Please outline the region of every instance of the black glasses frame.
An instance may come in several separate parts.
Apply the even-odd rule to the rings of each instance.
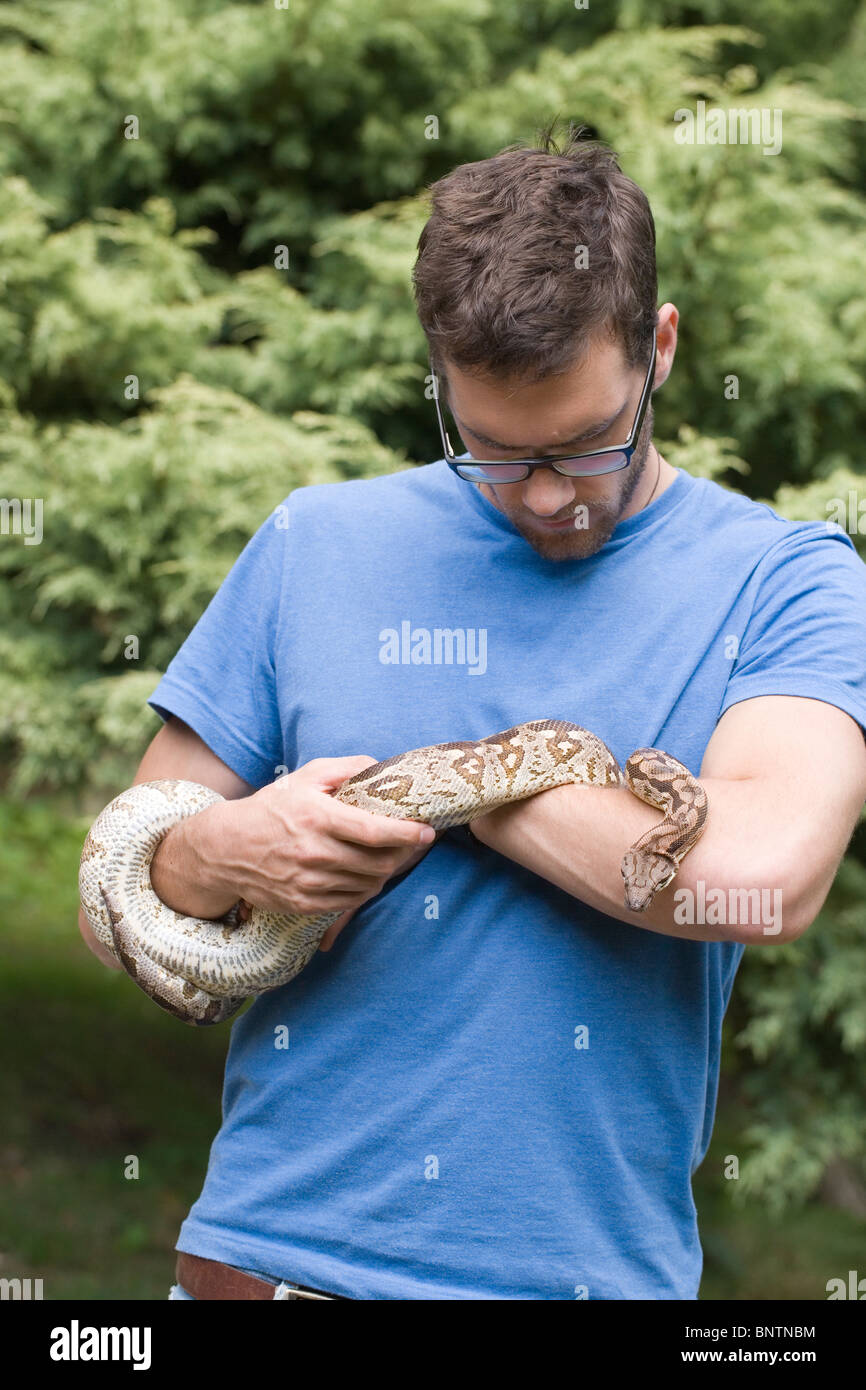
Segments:
[[[508,479],[508,483],[524,481],[535,468],[550,467],[565,476],[600,476],[626,467],[630,464],[651,396],[656,364],[656,329],[654,325],[652,336],[652,349],[650,361],[633,425],[624,444],[608,446],[571,455],[558,455],[540,459],[489,460],[472,458],[459,460],[450,443],[439,401],[438,378],[431,365],[431,374],[434,385],[434,402],[446,461],[449,467],[464,480],[474,482],[497,482],[496,477],[482,478],[468,476],[460,469],[471,469],[479,466],[509,468],[521,467],[525,470],[519,479]],[[605,454],[625,456],[621,461],[611,463],[610,467],[580,473],[557,465],[586,458],[597,458]]]

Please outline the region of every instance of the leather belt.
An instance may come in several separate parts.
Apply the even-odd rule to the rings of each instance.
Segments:
[[[299,1299],[334,1300],[344,1298],[305,1286],[284,1283],[274,1284],[243,1272],[231,1266],[184,1252],[178,1252],[175,1280],[197,1300],[288,1300]]]

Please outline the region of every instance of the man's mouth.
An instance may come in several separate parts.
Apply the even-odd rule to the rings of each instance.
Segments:
[[[575,529],[575,516],[569,516],[556,520],[542,520],[541,525],[546,529],[560,531],[570,529]]]

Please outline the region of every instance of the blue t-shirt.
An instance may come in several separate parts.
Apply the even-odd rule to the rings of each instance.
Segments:
[[[292,983],[259,997],[232,1026],[219,1128],[202,1192],[180,1231],[177,1249],[358,1299],[695,1299],[703,1265],[690,1178],[706,1153],[715,1112],[722,1022],[743,946],[676,939],[610,918],[459,832],[447,832],[413,871],[393,880]],[[650,506],[623,521],[594,557],[545,561],[494,505],[440,462],[382,477],[298,488],[261,524],[148,701],[160,715],[177,714],[234,772],[257,788],[314,758],[362,754],[381,759],[423,745],[484,737],[527,719],[574,720],[604,739],[621,763],[640,745],[661,746],[697,772],[719,717],[735,702],[763,695],[807,696],[839,707],[866,727],[866,568],[842,530],[784,520],[768,507],[682,472]]]

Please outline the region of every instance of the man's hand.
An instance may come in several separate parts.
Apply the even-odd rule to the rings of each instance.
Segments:
[[[380,892],[386,881],[435,838],[434,830],[417,822],[374,815],[361,809],[341,804],[330,793],[344,781],[377,761],[367,755],[340,759],[317,759],[250,796],[219,803],[175,825],[158,848],[151,867],[152,884],[159,897],[170,906],[189,915],[219,917],[240,898],[250,904],[277,913],[310,915],[338,911],[349,914]]]
[[[346,912],[329,927],[322,938],[319,947],[319,951],[329,951],[337,937],[359,909],[354,908]],[[425,857],[432,845],[432,841],[416,850],[402,866],[400,872],[404,873],[412,868]]]
[[[334,801],[329,793],[345,780],[377,760],[368,756],[316,760],[257,792],[224,763],[189,726],[172,715],[147,747],[133,784],[169,777],[201,782],[227,799],[179,823],[162,839],[151,865],[152,884],[162,900],[186,915],[219,919],[240,899],[242,916],[248,916],[250,902],[285,913],[344,909],[328,934],[326,949],[359,906],[377,894],[388,879],[422,857],[435,837],[433,830],[419,823],[376,816]],[[82,908],[78,923],[86,945],[104,964],[121,969],[90,930]]]

